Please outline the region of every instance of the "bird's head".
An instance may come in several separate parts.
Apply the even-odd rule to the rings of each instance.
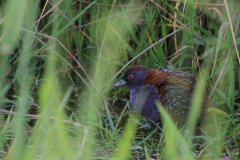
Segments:
[[[116,88],[116,87],[125,86],[130,88],[131,89],[136,87],[143,86],[145,84],[146,76],[147,78],[149,68],[139,65],[135,66],[134,66],[128,69],[124,75],[123,79],[122,79],[116,83],[113,87]]]

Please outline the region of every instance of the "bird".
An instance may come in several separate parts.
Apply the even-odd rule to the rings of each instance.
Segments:
[[[196,83],[197,80],[195,76],[177,69],[168,69],[156,70],[140,65],[135,65],[137,66],[130,67],[125,73],[122,79],[112,86],[114,88],[124,86],[130,88],[130,103],[134,110],[135,110],[143,116],[147,118],[151,126],[155,128],[158,126],[162,127],[161,119],[161,115],[156,104],[156,101],[160,102],[167,111],[171,117],[177,124],[178,127],[183,127],[190,112],[191,106],[191,100]]]

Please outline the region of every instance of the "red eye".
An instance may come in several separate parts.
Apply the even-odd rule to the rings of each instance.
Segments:
[[[129,75],[128,78],[129,79],[133,79],[135,77],[133,75]]]

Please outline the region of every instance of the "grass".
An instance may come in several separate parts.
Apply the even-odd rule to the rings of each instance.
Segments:
[[[240,158],[239,141],[240,128],[239,119],[240,103],[239,99],[240,79],[238,48],[240,42],[238,29],[240,21],[239,14],[238,0],[222,0],[217,3],[204,0],[198,1],[141,1],[130,1],[126,3],[119,1],[76,1],[70,0],[48,1],[12,0],[4,1],[0,0],[0,122],[0,157],[7,159],[122,159],[219,159],[227,156],[236,159]],[[219,105],[222,109],[208,109],[213,118],[215,135],[211,135],[207,132],[200,136],[186,136],[181,131],[174,127],[174,123],[161,106],[159,108],[167,125],[162,128],[162,132],[150,129],[145,119],[133,111],[129,103],[129,90],[125,88],[111,89],[113,83],[120,79],[126,66],[131,66],[139,64],[155,69],[174,68],[189,72],[198,77],[200,86],[195,92],[192,104],[193,108],[186,127],[192,132],[195,125],[196,114],[205,88],[213,104]],[[219,117],[225,122],[219,125]]]

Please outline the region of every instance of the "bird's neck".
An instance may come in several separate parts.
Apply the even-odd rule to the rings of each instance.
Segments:
[[[132,106],[137,112],[142,113],[142,111],[145,105],[149,100],[153,98],[153,102],[155,101],[158,95],[157,96],[157,91],[155,94],[154,86],[150,85],[144,85],[139,87],[133,88],[131,89],[130,94],[130,102]]]
[[[139,113],[141,113],[146,102],[147,98],[149,94],[149,91],[147,90],[143,87],[139,87],[137,88],[132,88],[130,92],[130,102],[132,106],[134,109],[135,110]]]

